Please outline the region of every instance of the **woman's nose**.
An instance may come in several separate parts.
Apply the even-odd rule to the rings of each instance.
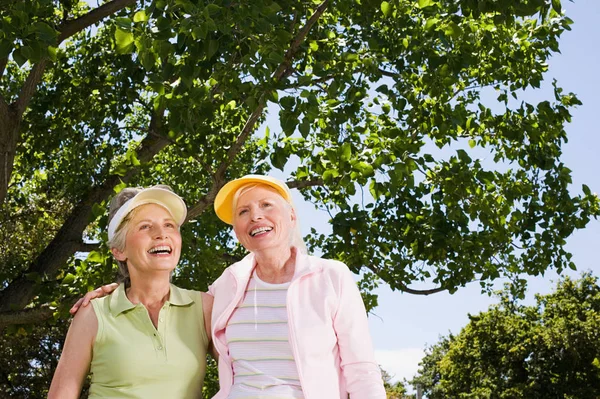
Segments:
[[[166,231],[166,229],[161,226],[157,226],[155,229],[154,234],[155,238],[159,239],[161,238],[165,238],[167,234]]]
[[[251,210],[251,219],[254,221],[261,220],[263,217],[263,212],[258,208]]]

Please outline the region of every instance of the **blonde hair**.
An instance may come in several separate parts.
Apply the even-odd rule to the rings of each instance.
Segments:
[[[249,183],[239,187],[232,199],[233,219],[234,223],[237,216],[236,208],[239,198],[244,194],[257,187],[260,187],[276,193],[296,216],[296,221],[294,229],[290,234],[290,245],[295,247],[303,254],[308,254],[307,248],[301,233],[299,219],[294,205],[290,200],[289,202],[274,188],[266,184],[258,183]]]

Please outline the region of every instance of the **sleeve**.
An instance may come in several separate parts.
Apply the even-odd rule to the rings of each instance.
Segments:
[[[386,395],[379,365],[375,360],[373,347],[368,325],[366,310],[359,291],[350,271],[346,265],[341,264],[338,288],[339,300],[333,323],[337,337],[340,354],[342,373],[346,383],[346,387],[351,399],[385,399]]]

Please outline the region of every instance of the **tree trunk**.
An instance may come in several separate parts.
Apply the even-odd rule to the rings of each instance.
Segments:
[[[20,119],[15,116],[10,107],[6,106],[0,106],[0,204],[2,204],[7,194],[9,184],[12,173],[20,125]]]

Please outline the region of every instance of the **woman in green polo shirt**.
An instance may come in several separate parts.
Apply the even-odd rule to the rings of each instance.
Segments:
[[[75,317],[69,329],[64,348],[49,391],[49,399],[79,398],[84,380],[89,370],[92,376],[89,398],[200,398],[206,366],[206,356],[210,338],[210,313],[212,306],[212,297],[204,293],[182,289],[170,284],[170,277],[178,262],[181,249],[181,239],[179,228],[186,218],[186,206],[182,199],[165,186],[157,186],[145,189],[125,188],[110,203],[108,235],[110,248],[117,262],[124,281],[111,295],[92,301],[93,306],[82,307]]]

